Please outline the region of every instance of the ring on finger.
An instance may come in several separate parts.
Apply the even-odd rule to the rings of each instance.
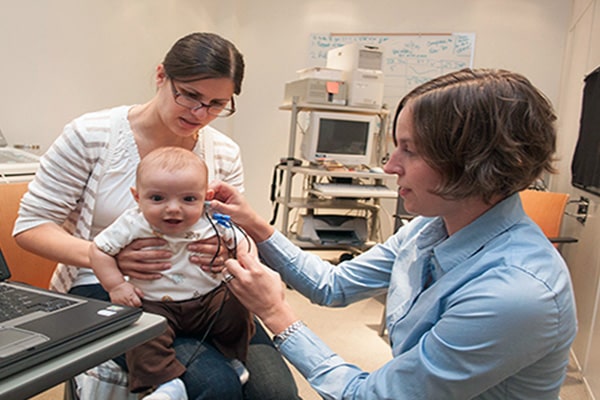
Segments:
[[[234,279],[235,277],[235,276],[229,273],[227,273],[223,275],[224,281],[226,283],[227,283]]]

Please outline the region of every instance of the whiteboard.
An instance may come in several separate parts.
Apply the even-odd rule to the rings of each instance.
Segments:
[[[331,49],[353,42],[381,46],[384,53],[383,72],[385,85],[384,92],[384,102],[389,108],[394,109],[401,98],[413,88],[437,76],[467,67],[472,67],[475,41],[475,33],[386,34],[317,34],[311,34],[308,58],[308,66],[326,66],[327,52]]]

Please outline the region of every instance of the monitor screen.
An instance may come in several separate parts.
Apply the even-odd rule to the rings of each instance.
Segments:
[[[346,230],[334,230],[316,229],[316,233],[320,240],[322,244],[335,243],[333,244],[346,243],[356,243],[360,242],[360,241],[357,235],[354,231]]]
[[[316,149],[317,153],[339,154],[366,155],[369,135],[369,122],[362,121],[340,120],[323,118],[318,122],[320,123],[318,140]]]
[[[355,165],[367,164],[371,162],[374,138],[378,126],[376,117],[372,115],[344,112],[310,111],[308,121],[308,125],[302,129],[304,134],[301,147],[302,158],[312,162],[336,161],[345,165]]]

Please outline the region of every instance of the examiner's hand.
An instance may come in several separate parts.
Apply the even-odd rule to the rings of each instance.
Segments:
[[[224,214],[229,215],[235,223],[245,228],[251,221],[255,214],[242,194],[232,186],[219,180],[210,184],[210,189],[214,190],[214,198],[210,204],[211,210]]]
[[[211,184],[209,190],[214,191],[214,197],[210,204],[211,210],[230,216],[232,221],[245,230],[250,237],[256,242],[259,243],[269,238],[274,233],[274,228],[271,226],[254,211],[247,202],[243,195],[233,187],[223,182],[218,181]]]
[[[278,273],[259,262],[256,256],[246,253],[240,253],[237,260],[226,260],[223,274],[226,278],[230,273],[234,278],[227,280],[227,285],[243,305],[251,312],[257,315],[273,333],[278,334],[298,319],[285,299],[284,285]]]
[[[123,249],[116,257],[119,267],[123,274],[135,279],[150,280],[158,279],[162,277],[161,272],[170,269],[172,264],[168,261],[172,256],[172,252],[166,248],[160,248],[166,244],[165,239],[155,238],[144,238],[135,240]]]

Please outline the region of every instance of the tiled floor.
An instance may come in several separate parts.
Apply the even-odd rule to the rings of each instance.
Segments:
[[[376,369],[391,358],[390,351],[386,338],[377,334],[383,307],[381,303],[373,299],[363,301],[342,309],[323,308],[311,304],[297,292],[291,290],[287,292],[288,300],[301,318],[322,338],[337,352],[348,361],[356,364],[367,371]],[[593,400],[587,391],[574,362],[571,364],[561,394],[561,400]],[[305,380],[292,368],[293,373],[296,378],[301,395],[304,400],[317,400],[321,399]],[[58,387],[35,397],[34,400],[62,400],[62,389]]]

